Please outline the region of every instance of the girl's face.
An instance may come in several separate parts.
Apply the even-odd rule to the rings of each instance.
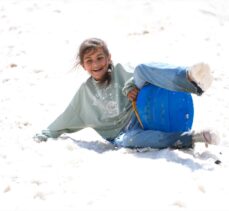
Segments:
[[[107,73],[109,64],[111,63],[111,55],[107,56],[104,52],[102,48],[98,48],[98,49],[90,51],[84,55],[82,65],[85,70],[96,80],[99,81],[103,80]]]

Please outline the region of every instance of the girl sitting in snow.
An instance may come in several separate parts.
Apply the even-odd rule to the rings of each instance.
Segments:
[[[149,147],[160,149],[169,147],[176,148],[188,148],[193,147],[195,142],[203,142],[206,144],[218,144],[219,138],[213,131],[205,130],[198,132],[191,131],[183,132],[167,132],[151,130],[143,130],[132,108],[132,101],[136,99],[138,92],[147,82],[170,90],[188,92],[200,95],[208,89],[212,82],[212,77],[208,65],[203,63],[197,64],[189,68],[176,67],[169,65],[164,66],[159,64],[141,64],[136,67],[133,73],[128,72],[126,68],[120,64],[113,65],[111,59],[111,55],[104,41],[96,38],[92,38],[84,41],[80,46],[78,55],[79,63],[90,75],[87,81],[83,83],[64,112],[40,134],[36,134],[34,138],[37,141],[45,141],[49,138],[58,138],[61,134],[75,132],[87,127],[91,127],[95,130],[105,139],[118,147],[139,148]]]

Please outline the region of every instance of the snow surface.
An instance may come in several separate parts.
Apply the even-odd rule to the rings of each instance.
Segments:
[[[229,210],[229,139],[229,100],[228,96],[229,88],[228,60],[229,50],[229,1],[221,0],[107,0],[0,0],[0,144],[0,211],[34,211],[119,210],[174,210],[178,211],[189,210]],[[221,138],[221,145],[205,148],[204,144],[197,144],[195,150],[156,150],[152,149],[140,150],[116,149],[89,128],[73,134],[71,138],[66,137],[56,140],[52,139],[44,143],[33,143],[32,136],[53,121],[64,109],[81,83],[87,76],[83,70],[74,68],[76,55],[80,42],[89,37],[100,37],[106,41],[111,52],[113,60],[133,64],[148,61],[159,61],[182,65],[190,65],[202,61],[209,64],[215,77],[212,87],[201,97],[193,96],[195,105],[195,116],[193,129],[213,128],[219,131]],[[221,163],[217,164],[218,159]]]

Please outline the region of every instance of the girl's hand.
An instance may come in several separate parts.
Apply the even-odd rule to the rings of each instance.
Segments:
[[[131,89],[127,95],[128,99],[132,101],[135,101],[137,97],[139,90],[136,86],[134,89],[133,87],[132,91]]]
[[[35,136],[33,138],[34,141],[40,143],[38,142],[43,142],[47,141],[48,137],[46,135],[42,134],[35,134]]]

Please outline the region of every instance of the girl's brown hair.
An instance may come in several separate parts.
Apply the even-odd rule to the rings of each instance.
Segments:
[[[91,51],[95,51],[99,48],[102,48],[106,56],[109,56],[110,54],[110,53],[106,44],[104,41],[98,38],[89,38],[91,39],[86,39],[86,40],[82,42],[79,48],[79,53],[78,51],[77,59],[78,63],[76,64],[81,64],[82,66],[83,62],[83,59],[85,54]]]
[[[109,56],[110,54],[110,53],[106,44],[104,41],[98,38],[89,38],[91,39],[87,39],[81,43],[77,57],[77,64],[75,65],[82,65],[83,63],[84,55],[89,52],[95,52],[98,48],[102,48],[106,56]],[[111,80],[111,76],[109,70],[104,80],[100,81],[100,84],[102,84],[106,83],[107,85],[109,84]],[[113,63],[109,64],[108,68],[111,69],[113,68]]]

